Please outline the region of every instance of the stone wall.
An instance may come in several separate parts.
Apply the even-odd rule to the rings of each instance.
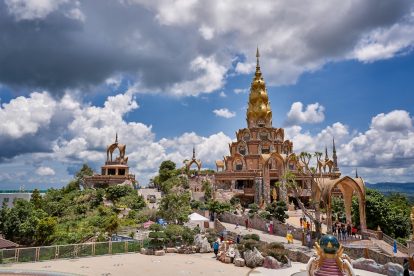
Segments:
[[[271,222],[256,215],[252,218],[250,218],[246,215],[237,215],[226,212],[220,215],[219,216],[220,221],[233,224],[237,224],[237,223],[241,226],[245,226],[245,221],[247,217],[249,220],[249,227],[266,232],[269,232],[265,224]],[[273,220],[274,228],[274,234],[278,236],[286,236],[288,228],[292,231],[292,234],[295,240],[302,240],[302,229],[286,224],[280,222],[276,220]]]
[[[401,264],[402,266],[404,258],[402,257],[397,257],[391,256],[371,250],[367,248],[354,248],[344,247],[344,253],[348,255],[351,259],[357,259],[363,257],[367,259],[371,259],[375,261],[379,264],[383,265],[389,262]]]

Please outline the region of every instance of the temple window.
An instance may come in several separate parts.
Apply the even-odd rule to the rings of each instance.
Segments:
[[[293,163],[289,163],[289,170],[295,170],[295,165]]]
[[[262,120],[258,120],[257,122],[257,126],[260,127],[265,127],[265,122]]]
[[[260,136],[260,140],[268,140],[269,138],[269,134],[266,132],[262,132],[258,135]]]
[[[236,162],[235,169],[236,171],[240,171],[243,170],[243,162],[242,164],[241,160],[237,160]]]
[[[118,175],[125,175],[125,169],[119,169],[118,171]]]
[[[116,170],[114,169],[108,169],[108,175],[116,175]]]
[[[247,154],[246,153],[246,147],[242,145],[240,146],[239,147],[239,153],[243,155]]]
[[[102,175],[106,175],[106,170],[103,168],[102,167],[101,174]]]
[[[262,154],[269,154],[270,152],[270,147],[266,145],[264,146],[262,146],[261,151]]]

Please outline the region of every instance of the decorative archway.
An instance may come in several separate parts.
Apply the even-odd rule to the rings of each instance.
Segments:
[[[335,188],[338,188],[341,192],[343,196],[345,208],[346,218],[347,222],[352,223],[352,216],[351,212],[352,204],[352,198],[355,192],[358,199],[359,207],[360,222],[361,230],[364,231],[366,230],[366,214],[365,209],[366,203],[365,186],[364,181],[360,178],[356,178],[354,179],[348,176],[337,179],[318,179],[318,186],[320,190],[319,198],[325,202],[327,209],[327,219],[326,217],[327,225],[327,230],[330,234],[332,230],[332,193]]]

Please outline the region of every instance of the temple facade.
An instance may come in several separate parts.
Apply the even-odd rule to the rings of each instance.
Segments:
[[[301,200],[306,203],[312,195],[310,176],[303,172],[304,165],[293,151],[293,143],[285,137],[284,129],[272,127],[272,113],[265,82],[262,75],[259,62],[259,53],[257,49],[257,67],[251,85],[247,110],[246,114],[247,128],[239,129],[236,133],[237,141],[229,144],[229,155],[216,162],[215,186],[217,190],[230,190],[246,203],[266,203],[282,199],[288,201],[290,196],[289,191],[284,185],[275,185],[282,180],[282,177],[287,170],[293,173],[297,182],[302,188]],[[333,141],[333,150],[332,159],[329,158],[327,148],[325,152],[325,158],[318,157],[318,177],[322,178],[335,179],[339,178],[341,174],[337,162],[335,146]]]
[[[135,175],[129,173],[128,158],[125,154],[126,149],[126,145],[118,143],[118,135],[116,134],[115,142],[107,146],[106,156],[106,160],[105,164],[101,168],[101,174],[95,174],[89,177],[85,177],[84,182],[84,186],[90,188],[105,187],[122,184],[129,185],[135,187],[136,184]],[[113,154],[117,151],[120,153],[117,157],[113,158]]]

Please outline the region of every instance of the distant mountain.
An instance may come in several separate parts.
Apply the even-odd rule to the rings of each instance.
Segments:
[[[401,193],[406,195],[407,196],[414,196],[414,183],[400,183],[386,182],[384,183],[375,183],[377,184],[366,183],[366,187],[369,188],[374,189],[384,194],[397,193]]]

